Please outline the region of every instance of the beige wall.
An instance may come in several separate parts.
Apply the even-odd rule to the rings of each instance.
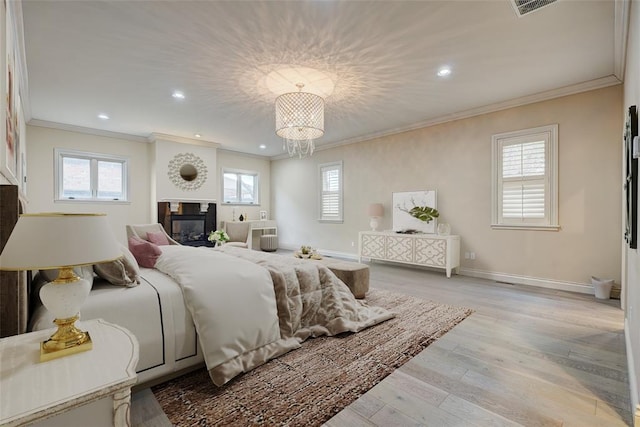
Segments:
[[[152,144],[75,132],[34,126],[27,126],[27,135],[29,142],[27,159],[30,172],[28,190],[28,212],[60,211],[67,212],[107,212],[115,234],[120,241],[126,243],[125,225],[132,223],[145,223],[157,221],[154,198],[155,154]],[[124,204],[92,203],[54,202],[54,147],[125,156],[130,157],[130,203]],[[218,204],[218,221],[231,220],[234,207],[236,212],[236,218],[242,213],[247,213],[250,219],[258,219],[260,210],[270,211],[270,159],[223,150],[217,150],[217,164],[213,167],[208,164],[210,179],[217,182],[214,196]],[[260,206],[252,207],[228,206],[222,205],[222,168],[257,171],[260,175]]]
[[[266,210],[270,218],[271,217],[270,206],[270,159],[224,150],[218,150],[217,162],[218,164],[217,173],[218,187],[218,202],[217,217],[218,221],[231,221],[234,210],[235,210],[236,221],[241,213],[248,215],[248,219],[253,220],[259,219],[259,210]],[[222,171],[224,168],[249,171],[254,171],[259,173],[259,191],[260,205],[249,207],[244,206],[224,205],[222,202],[223,195],[222,184],[223,186]]]
[[[462,267],[473,272],[490,272],[583,284],[589,282],[591,275],[613,278],[620,283],[621,171],[621,153],[622,87],[616,86],[442,124],[359,143],[319,151],[310,158],[272,161],[272,207],[278,220],[281,246],[308,244],[320,249],[356,254],[358,231],[369,229],[366,208],[370,202],[383,202],[386,211],[380,229],[391,229],[391,199],[392,192],[437,189],[437,206],[441,214],[439,221],[451,223],[452,233],[461,235],[462,252],[476,252],[476,260],[462,260]],[[490,226],[491,210],[491,134],[559,123],[559,219],[562,229],[558,232],[536,231],[492,230]],[[318,164],[338,160],[344,161],[344,224],[324,224],[317,221],[317,188]]]
[[[624,286],[627,345],[627,352],[630,369],[630,380],[633,404],[635,408],[636,426],[640,426],[640,251],[636,249],[630,249],[623,244],[626,261],[622,264],[626,274],[626,282]],[[640,106],[640,2],[634,1],[631,4],[631,18],[627,50],[627,60],[625,73],[624,96],[623,107],[627,108],[632,105]],[[620,127],[624,124],[621,120]]]
[[[148,222],[150,215],[149,197],[150,193],[150,179],[148,159],[148,144],[126,140],[27,125],[27,137],[28,145],[27,156],[28,172],[28,212],[97,212],[106,213],[115,235],[121,243],[126,243],[125,224]],[[130,157],[129,203],[90,203],[54,202],[54,148],[62,148]]]

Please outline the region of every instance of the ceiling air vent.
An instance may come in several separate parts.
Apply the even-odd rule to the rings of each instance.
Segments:
[[[512,5],[513,5],[517,15],[520,17],[540,9],[549,5],[557,1],[558,0],[512,0]]]

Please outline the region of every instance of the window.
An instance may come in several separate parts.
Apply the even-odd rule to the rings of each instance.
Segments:
[[[69,201],[90,201],[95,202],[111,201],[124,202],[128,201],[128,159],[123,157],[68,150],[55,149],[55,199]]]
[[[233,170],[223,170],[223,203],[233,204],[259,205],[259,176],[258,172]]]
[[[319,165],[320,177],[320,206],[319,211],[320,216],[319,220],[329,222],[343,222],[343,193],[342,162],[335,162]]]
[[[530,129],[494,135],[492,141],[492,228],[516,228],[558,230],[557,175],[557,144],[558,124]]]

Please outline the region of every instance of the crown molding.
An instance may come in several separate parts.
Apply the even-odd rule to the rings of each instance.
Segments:
[[[117,139],[121,139],[144,143],[149,143],[148,138],[140,136],[91,128],[43,120],[35,119],[31,119],[27,124],[31,126],[41,127],[81,133]]]
[[[221,144],[210,141],[199,139],[195,139],[177,136],[167,134],[157,133],[153,132],[147,139],[148,143],[152,143],[160,140],[178,143],[216,148],[220,147]]]
[[[316,146],[315,151],[321,151],[374,139],[458,120],[463,119],[553,99],[621,84],[621,80],[613,74],[609,76],[532,95],[526,96],[446,115],[416,123],[411,125],[373,133],[325,145]],[[153,133],[147,137],[133,135],[35,119],[31,119],[28,124],[34,126],[64,130],[139,142],[150,143],[160,140],[202,146],[220,148],[221,144],[210,141],[182,137],[159,133]],[[273,161],[291,158],[285,153],[271,157],[242,152],[229,149],[223,149],[230,153],[266,159]]]
[[[258,159],[263,160],[270,160],[269,156],[239,151],[234,150],[227,148],[218,148],[218,153],[224,153],[245,157]]]
[[[626,64],[626,56],[630,16],[631,1],[627,0],[615,0],[614,13],[614,74],[619,80],[624,81],[624,76]]]
[[[605,77],[563,87],[556,89],[488,105],[442,116],[406,126],[369,134],[345,140],[339,142],[316,146],[315,151],[320,151],[379,138],[445,123],[477,116],[526,105],[598,89],[620,84],[623,82],[614,75],[610,75]],[[270,157],[272,161],[289,158],[287,154]]]

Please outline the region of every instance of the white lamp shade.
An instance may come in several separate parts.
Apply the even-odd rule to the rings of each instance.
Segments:
[[[91,264],[113,260],[123,255],[121,249],[110,228],[105,214],[42,213],[42,214],[22,214],[0,256],[0,270],[23,270],[48,269]]]
[[[375,204],[370,204],[367,211],[369,217],[382,217],[384,214],[384,208],[382,204],[380,203],[373,203]]]

